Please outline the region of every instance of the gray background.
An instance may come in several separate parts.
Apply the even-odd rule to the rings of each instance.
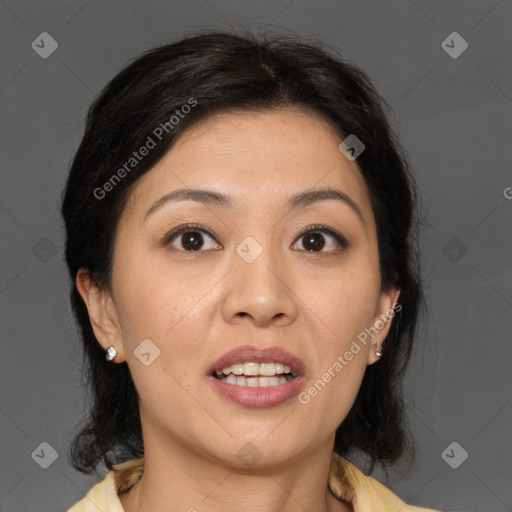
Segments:
[[[510,366],[512,359],[511,231],[512,187],[510,138],[512,131],[511,2],[506,0],[422,1],[328,1],[282,0],[251,2],[207,0],[161,2],[135,1],[101,2],[97,0],[38,2],[8,0],[0,2],[2,186],[0,192],[1,253],[0,280],[1,341],[0,376],[0,511],[65,511],[99,479],[74,472],[65,456],[75,425],[86,408],[80,380],[80,347],[70,312],[58,202],[64,178],[83,131],[85,112],[93,97],[128,60],[152,46],[166,43],[197,30],[245,25],[257,31],[276,27],[327,42],[365,70],[394,109],[402,142],[412,162],[428,210],[427,227],[421,239],[429,310],[408,375],[407,401],[412,430],[418,443],[418,463],[410,474],[376,472],[376,476],[408,502],[448,510],[485,511],[512,511],[511,438],[512,391]],[[470,45],[458,58],[452,58],[440,44],[456,30]],[[45,60],[30,45],[43,32],[49,32],[60,46]],[[42,469],[31,455],[45,441],[58,452],[58,459],[47,469]],[[457,469],[451,468],[441,454],[455,440],[469,455]],[[449,452],[451,464],[461,460],[461,447]]]

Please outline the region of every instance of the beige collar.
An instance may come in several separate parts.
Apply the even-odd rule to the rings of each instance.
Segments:
[[[354,464],[335,453],[332,452],[328,480],[328,486],[333,495],[341,501],[351,504],[355,512],[427,512],[435,512],[435,510],[408,505],[376,479],[366,475]],[[105,479],[94,488],[90,492],[77,508],[71,510],[75,512],[82,512],[96,510],[101,503],[105,506],[104,510],[122,512],[122,507],[119,499],[119,495],[126,492],[140,480],[144,470],[144,457],[130,460],[114,466]],[[98,505],[90,509],[91,501]]]
[[[329,489],[337,498],[350,503],[355,499],[355,493],[354,488],[351,482],[354,476],[350,474],[353,470],[352,464],[333,452],[331,456],[330,468],[328,481]],[[114,472],[115,485],[118,495],[126,492],[134,486],[141,478],[144,470],[144,457],[140,457],[113,466]]]

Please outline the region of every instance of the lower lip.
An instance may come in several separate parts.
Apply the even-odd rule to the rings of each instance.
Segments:
[[[255,387],[241,386],[223,381],[213,376],[209,377],[216,390],[226,398],[239,405],[252,408],[264,408],[277,406],[285,402],[298,394],[303,384],[304,380],[304,376],[299,376],[287,383],[274,386],[262,387]]]

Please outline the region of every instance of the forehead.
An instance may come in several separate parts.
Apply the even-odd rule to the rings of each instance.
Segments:
[[[208,188],[230,196],[236,209],[251,207],[259,209],[282,207],[290,196],[310,189],[334,187],[351,197],[359,206],[365,219],[370,223],[372,214],[365,182],[355,161],[349,161],[338,149],[342,139],[333,126],[317,114],[292,108],[259,112],[233,112],[218,114],[196,123],[183,132],[160,162],[135,182],[129,198],[127,213],[139,216],[163,195],[179,188]]]

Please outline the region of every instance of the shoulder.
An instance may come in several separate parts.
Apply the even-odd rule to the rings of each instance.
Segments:
[[[88,492],[85,497],[71,507],[67,512],[96,512],[99,510],[106,512],[118,512],[118,510],[114,508],[109,508],[112,500],[112,496],[115,492],[113,473],[109,472],[103,479],[92,487]]]
[[[91,488],[85,497],[70,508],[67,512],[98,512],[99,509],[103,512],[124,512],[118,494],[126,491],[136,483],[142,474],[144,459],[140,458],[138,459],[133,459],[117,465],[99,482]]]
[[[352,504],[355,512],[375,512],[385,510],[388,512],[440,512],[433,509],[408,505],[389,489],[373,477],[365,475],[356,465],[334,453],[331,458],[331,464],[329,478],[329,487],[332,493],[337,497]]]

